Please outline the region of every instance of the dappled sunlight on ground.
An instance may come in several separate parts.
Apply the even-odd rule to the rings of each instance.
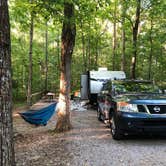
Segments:
[[[121,166],[125,165],[130,166],[138,166],[142,165],[147,166],[151,165],[164,166],[166,162],[166,147],[166,139],[155,139],[157,138],[149,139],[140,139],[139,137],[117,141],[113,140],[110,133],[110,128],[103,123],[97,120],[96,110],[90,109],[92,110],[87,110],[83,111],[76,110],[71,111],[71,121],[73,129],[67,132],[61,133],[54,133],[53,130],[55,129],[56,121],[56,114],[52,117],[46,126],[38,126],[32,125],[26,122],[19,116],[15,116],[15,111],[14,114],[14,129],[16,134],[15,138],[15,142],[16,156],[17,166],[61,166]],[[48,103],[40,103],[35,106],[38,107]],[[24,110],[18,110],[21,111],[26,111]]]

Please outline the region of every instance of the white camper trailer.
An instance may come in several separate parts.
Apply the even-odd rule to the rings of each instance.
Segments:
[[[121,79],[125,79],[126,77],[125,73],[122,71],[108,71],[107,68],[99,68],[99,70],[97,71],[90,71],[85,74],[81,75],[81,99],[89,99],[91,103],[95,103],[97,100],[97,95],[100,91],[103,85],[103,83],[109,80]]]

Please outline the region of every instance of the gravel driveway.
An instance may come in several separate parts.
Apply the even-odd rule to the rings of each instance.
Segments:
[[[96,121],[96,111],[87,111],[85,112],[77,112],[73,122],[74,122],[75,129],[67,136],[71,139],[71,144],[69,144],[69,148],[73,154],[73,160],[72,165],[75,166],[142,166],[157,166],[161,165],[162,166],[166,165],[166,139],[162,138],[154,139],[156,138],[132,138],[124,140],[118,141],[113,140],[110,134],[110,129],[100,122]],[[78,117],[82,117],[78,119]]]
[[[55,119],[51,120],[47,128],[41,127],[37,128],[30,126],[24,122],[20,122],[18,119],[14,121],[14,125],[16,129],[19,134],[16,137],[16,145],[15,143],[17,165],[20,166],[47,166],[45,165],[52,166],[166,166],[166,138],[135,138],[118,141],[113,140],[110,134],[110,129],[101,122],[97,121],[96,114],[95,110],[89,110],[87,111],[81,111],[83,112],[75,111],[72,112],[72,118],[73,130],[62,134],[53,135],[50,131],[54,127]],[[24,123],[24,129],[20,127],[20,123]],[[26,131],[26,128],[29,129],[29,132]]]

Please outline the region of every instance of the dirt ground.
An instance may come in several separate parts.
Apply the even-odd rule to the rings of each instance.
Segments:
[[[119,141],[114,141],[110,134],[110,129],[96,119],[96,110],[89,109],[89,110],[80,111],[76,110],[71,112],[71,117],[73,128],[71,131],[64,133],[59,134],[55,134],[51,131],[54,129],[56,122],[56,113],[49,122],[47,126],[40,126],[36,127],[25,122],[21,117],[16,113],[23,110],[15,110],[14,113],[15,148],[17,166],[141,166],[166,166],[166,138],[135,138],[127,139]]]

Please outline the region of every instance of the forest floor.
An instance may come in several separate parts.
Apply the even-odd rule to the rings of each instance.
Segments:
[[[15,146],[16,160],[17,166],[141,166],[166,166],[166,138],[134,138],[117,141],[113,140],[110,134],[110,129],[104,124],[98,121],[96,117],[96,111],[92,109],[85,109],[81,111],[78,109],[73,110],[71,113],[71,119],[73,127],[71,131],[63,133],[58,134],[53,132],[56,122],[56,114],[52,118],[46,126],[39,126],[37,127],[25,122],[17,113],[26,110],[23,108],[14,111],[13,115],[14,119],[15,142]],[[41,107],[43,103],[39,103],[34,107]]]

